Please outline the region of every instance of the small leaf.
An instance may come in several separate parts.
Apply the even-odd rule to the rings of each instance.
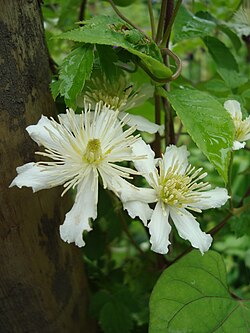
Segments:
[[[227,183],[227,178],[230,155],[233,143],[234,135],[234,126],[231,118],[229,114],[219,102],[207,93],[193,89],[180,89],[174,90],[168,93],[165,90],[161,89],[161,94],[166,96],[177,113],[186,129],[194,141],[201,150],[215,167],[219,173]]]
[[[226,45],[214,37],[206,36],[203,40],[208,49],[209,52],[216,64],[217,70],[220,75],[229,87],[233,89],[242,85],[248,81],[248,78],[241,75],[239,71],[238,65],[233,55],[229,49],[225,46]]]
[[[139,31],[128,25],[126,22],[114,17],[104,16],[97,16],[85,22],[85,26],[69,31],[58,36],[58,38],[73,40],[73,41],[87,43],[105,45],[109,45],[117,47],[121,47],[138,57],[142,63],[144,65],[156,76],[160,79],[167,79],[172,75],[172,71],[168,67],[164,65],[160,51],[157,45],[150,38],[145,36]]]
[[[93,45],[89,44],[85,44],[85,45],[77,48],[72,51],[65,59],[60,69],[59,76],[59,91],[61,95],[65,98],[66,105],[74,108],[76,105],[76,100],[78,96],[82,91],[86,80],[89,79],[90,75],[92,71],[94,57],[93,56]]]
[[[180,7],[180,8],[174,24],[174,38],[175,42],[182,41],[180,40],[198,37],[202,37],[208,35],[213,31],[216,26],[214,22],[197,17],[192,14],[183,6]]]
[[[150,301],[150,326],[149,333],[184,332],[196,333],[207,332],[230,333],[234,332],[241,333],[249,332],[250,326],[250,300],[239,300],[231,297],[226,282],[226,272],[224,263],[222,257],[217,253],[213,251],[209,251],[203,256],[197,251],[193,251],[187,255],[172,266],[165,270],[159,279],[152,293]]]

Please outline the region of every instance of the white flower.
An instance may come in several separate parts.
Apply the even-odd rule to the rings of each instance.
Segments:
[[[250,139],[250,116],[249,116],[244,120],[242,120],[242,114],[240,104],[238,101],[234,100],[229,100],[224,103],[224,107],[230,114],[233,120],[233,121],[235,128],[235,140],[233,144],[233,150],[238,150],[245,147],[246,142],[244,142]]]
[[[145,84],[138,90],[134,90],[134,85],[130,83],[125,75],[120,75],[118,80],[113,81],[104,75],[100,77],[95,77],[88,81],[85,87],[84,93],[78,97],[77,103],[79,107],[83,107],[86,102],[93,105],[101,101],[105,104],[110,106],[112,109],[121,111],[118,114],[119,119],[123,118],[126,113],[128,115],[125,120],[126,124],[130,126],[136,125],[138,130],[147,132],[152,134],[158,131],[162,133],[163,127],[151,122],[142,116],[130,114],[125,111],[142,104],[148,99],[153,96],[154,90],[153,85]]]
[[[151,188],[140,192],[132,189],[126,190],[120,188],[121,198],[124,202],[132,202],[140,201],[145,203],[156,202],[156,204],[148,226],[151,236],[150,241],[152,245],[152,250],[159,253],[166,254],[170,243],[169,238],[171,227],[169,220],[171,218],[181,238],[191,241],[192,246],[199,249],[203,253],[209,249],[212,241],[211,235],[202,232],[196,219],[188,210],[199,212],[203,209],[213,208],[222,206],[228,200],[227,190],[223,188],[216,188],[209,191],[210,185],[201,181],[207,174],[202,172],[202,168],[196,169],[189,164],[187,158],[189,154],[185,146],[179,147],[172,145],[168,147],[162,159],[158,160],[159,172],[155,165],[154,154],[150,147],[141,140],[138,140],[133,146],[133,150],[136,155],[139,151],[142,155],[147,155],[147,159],[135,161],[134,163],[139,172],[145,177]],[[133,216],[140,212],[133,211]],[[129,208],[127,208],[130,215],[131,215]]]
[[[59,123],[52,119],[42,116],[37,125],[27,127],[28,133],[35,142],[45,147],[45,152],[37,152],[37,154],[50,158],[52,161],[47,162],[29,163],[17,168],[17,175],[10,186],[26,187],[32,187],[33,192],[63,184],[64,188],[62,195],[71,188],[77,188],[77,193],[73,207],[66,215],[64,224],[60,226],[60,234],[62,239],[69,243],[73,242],[80,247],[85,244],[82,238],[83,230],[90,231],[89,218],[96,219],[97,215],[98,189],[99,174],[104,188],[108,188],[117,194],[116,189],[121,186],[130,186],[124,178],[131,178],[130,174],[138,173],[131,169],[114,163],[134,160],[131,146],[138,138],[131,135],[136,129],[132,127],[123,132],[123,121],[117,121],[117,113],[97,103],[95,113],[88,110],[78,116],[71,110],[67,111],[66,115],[58,115]]]

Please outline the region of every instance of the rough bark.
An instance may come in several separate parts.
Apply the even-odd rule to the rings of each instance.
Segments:
[[[0,8],[0,147],[0,304],[0,332],[5,333],[51,333],[74,333],[93,332],[92,327],[89,323],[86,313],[86,307],[88,295],[86,279],[84,273],[80,250],[71,245],[65,244],[59,237],[59,225],[63,222],[65,213],[70,209],[69,197],[64,199],[60,198],[61,189],[46,190],[33,194],[31,189],[7,188],[16,174],[15,168],[35,159],[34,151],[38,149],[25,130],[28,125],[36,123],[42,114],[51,115],[55,112],[54,105],[49,92],[49,66],[39,5],[38,1],[18,0],[2,0]]]

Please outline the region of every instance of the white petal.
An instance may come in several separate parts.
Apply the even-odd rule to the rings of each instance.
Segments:
[[[146,179],[149,184],[152,185],[152,176],[154,177],[156,182],[157,174],[158,174],[157,170],[155,166],[155,162],[154,157],[155,155],[150,146],[145,143],[142,139],[138,139],[132,146],[132,150],[134,154],[134,155],[138,156],[143,155],[141,156],[145,156],[145,158],[136,160],[135,159],[134,164],[136,168]]]
[[[153,212],[151,220],[148,226],[151,237],[150,238],[150,242],[152,245],[151,249],[155,252],[163,254],[166,254],[168,251],[168,247],[170,243],[169,239],[169,235],[171,230],[171,226],[168,221],[169,215],[169,211],[167,207],[166,210],[164,214],[161,206],[161,202],[158,202]]]
[[[77,246],[81,247],[85,245],[82,236],[83,231],[89,231],[92,229],[89,224],[89,219],[91,218],[94,220],[97,216],[97,208],[98,186],[98,178],[92,171],[91,174],[83,180],[83,181],[78,187],[78,193],[74,204],[72,208],[66,215],[65,221],[60,227],[60,235],[62,239],[66,242],[70,243],[74,242]]]
[[[42,145],[46,147],[57,148],[58,146],[55,141],[51,136],[50,133],[60,138],[60,135],[61,136],[54,126],[52,125],[52,121],[50,120],[45,116],[41,116],[41,118],[37,124],[28,126],[26,129],[30,136],[38,145]],[[59,138],[59,143],[60,141],[60,139]]]
[[[60,114],[59,113],[58,118],[61,124],[65,126],[66,128],[70,130],[71,128],[71,126],[68,115],[66,113],[64,114]],[[80,127],[82,120],[84,124],[84,120],[85,118],[80,114],[75,114],[74,116],[76,124]],[[71,109],[69,109],[70,112],[75,112]]]
[[[147,221],[151,218],[153,210],[147,204],[137,201],[129,201],[123,203],[123,208],[128,211],[128,213],[133,219],[138,216],[141,219],[145,226],[147,225]]]
[[[190,207],[196,207],[202,210],[206,209],[215,208],[223,206],[230,197],[228,194],[227,189],[223,188],[218,188],[217,186],[217,188],[204,192],[200,192],[199,202],[191,204],[190,203]]]
[[[119,114],[119,118],[122,119],[126,114],[128,115],[125,119],[125,123],[130,126],[136,126],[137,130],[142,131],[144,131],[148,133],[153,134],[160,130],[160,125],[158,125],[141,116],[137,115],[135,115],[123,112],[120,112]]]
[[[240,104],[238,101],[234,100],[229,100],[224,103],[224,107],[231,115],[233,119],[236,119],[241,120],[242,118],[242,114]]]
[[[189,156],[189,152],[187,150],[186,146],[176,147],[175,145],[171,145],[167,147],[165,153],[163,157],[163,161],[165,170],[166,171],[170,168],[174,166],[177,161],[179,167],[178,172],[182,174],[184,173],[186,169],[188,164],[188,160],[187,157]]]
[[[118,193],[120,198],[123,203],[129,201],[139,201],[145,203],[152,203],[156,201],[157,199],[156,193],[154,189],[144,188],[140,188],[133,186],[124,186],[124,183],[123,186],[118,189],[117,190]]]
[[[208,250],[211,244],[212,240],[212,239],[211,235],[201,231],[199,223],[198,223],[193,215],[184,209],[179,209],[170,208],[170,215],[174,223],[181,238],[185,239],[190,241],[193,247],[198,248],[202,254]]]
[[[233,142],[233,146],[232,149],[235,150],[239,150],[245,147],[246,143],[247,142],[243,142],[237,141],[236,140]]]
[[[56,166],[58,167],[52,166],[53,167],[48,166],[44,167],[32,162],[33,163],[27,163],[22,166],[17,168],[16,170],[18,174],[12,182],[9,187],[18,186],[16,187],[22,188],[23,186],[28,187],[32,187],[34,193],[42,189],[48,189],[58,185],[64,184],[66,178],[61,176],[61,171],[63,170],[63,166]]]

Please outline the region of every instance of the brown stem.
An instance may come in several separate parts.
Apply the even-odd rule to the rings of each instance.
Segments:
[[[161,44],[162,47],[165,47],[170,36],[171,31],[173,23],[178,12],[180,6],[182,2],[182,0],[178,0],[175,7],[170,19],[170,21],[168,23],[167,28],[162,39]]]
[[[87,0],[82,0],[79,13],[79,21],[83,21],[85,17],[85,13],[87,2]]]
[[[160,43],[160,42],[162,38],[164,27],[165,19],[165,15],[167,6],[167,2],[166,0],[162,0],[162,2],[161,7],[159,20],[157,29],[156,40],[155,40],[157,44]]]
[[[168,27],[171,23],[171,19],[173,14],[174,6],[174,1],[172,0],[168,0],[166,11],[165,21],[164,26],[164,35],[165,33],[168,28]],[[168,47],[169,41],[169,37],[166,42],[165,48],[166,47]]]
[[[154,97],[155,101],[155,123],[160,125],[161,123],[161,119],[160,115],[161,111],[161,97],[158,95],[156,93]],[[161,156],[161,138],[159,133],[157,132],[155,135],[155,139],[153,143],[152,144],[152,148],[155,153],[156,158]]]

